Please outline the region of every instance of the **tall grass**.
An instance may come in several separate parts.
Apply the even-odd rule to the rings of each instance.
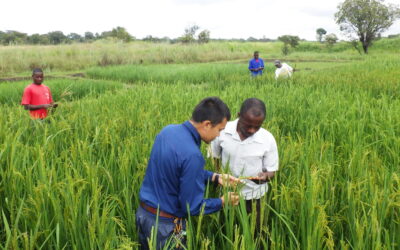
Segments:
[[[169,64],[176,63],[181,64],[239,60],[239,61],[248,60],[252,57],[254,51],[259,50],[261,57],[271,60],[281,58],[288,60],[308,60],[327,61],[361,59],[365,56],[360,55],[345,42],[341,42],[329,48],[324,44],[302,41],[297,49],[292,49],[292,53],[287,56],[281,56],[281,42],[254,43],[226,42],[211,42],[207,44],[194,44],[188,45],[163,43],[159,44],[139,41],[128,43],[119,43],[103,41],[98,41],[90,44],[80,44],[37,46],[32,45],[20,46],[0,46],[0,76],[5,77],[19,75],[30,75],[32,68],[41,67],[51,74],[68,71],[80,71],[97,66],[119,65],[124,64]],[[379,58],[383,54],[399,53],[399,39],[381,39],[370,48],[370,56]]]
[[[82,98],[88,96],[95,97],[107,91],[115,91],[123,88],[123,84],[119,82],[101,81],[92,80],[70,79],[54,79],[43,82],[43,84],[47,85],[50,89],[54,100],[58,102],[61,101],[70,101]],[[14,105],[21,101],[23,92],[26,86],[32,83],[28,81],[20,82],[16,82],[0,83],[0,104],[10,105]]]
[[[98,67],[90,69],[86,72],[89,77],[97,79],[104,79],[122,81],[128,83],[147,82],[152,82],[175,83],[179,82],[194,83],[208,83],[224,81],[225,82],[249,80],[250,74],[247,68],[247,64],[239,63],[203,63],[201,64],[182,64],[158,65],[128,65],[107,67],[107,68]],[[265,66],[272,72],[272,64]]]
[[[62,71],[72,71],[83,70],[95,66],[103,66],[125,64],[160,64],[206,62],[245,59],[252,56],[254,50],[258,50],[270,54],[274,51],[275,54],[279,54],[279,49],[276,49],[276,45],[272,43],[217,43],[184,45],[178,44],[156,44],[138,41],[130,43],[109,43],[100,41],[90,44],[80,44],[49,46],[0,46],[0,76],[13,76],[17,74],[29,75],[32,68],[41,67],[50,73]]]
[[[256,249],[263,245],[273,249],[398,249],[400,244],[400,115],[399,81],[398,72],[400,61],[397,57],[385,57],[384,64],[372,59],[333,68],[297,72],[291,80],[276,81],[269,75],[255,79],[233,73],[237,68],[231,65],[184,66],[185,78],[173,82],[172,72],[179,69],[176,65],[142,67],[138,73],[128,67],[118,69],[114,76],[108,79],[128,81],[131,73],[137,84],[111,92],[107,91],[100,95],[74,99],[60,106],[50,119],[50,123],[35,123],[15,104],[1,105],[0,142],[0,247],[7,249],[137,249],[137,237],[134,216],[138,203],[138,193],[155,136],[163,126],[172,123],[180,123],[189,118],[193,107],[205,96],[220,96],[231,108],[232,115],[237,113],[242,101],[249,97],[259,97],[267,104],[267,118],[264,125],[277,139],[280,158],[280,170],[270,186],[263,209],[265,237],[254,238],[255,216],[246,214],[243,200],[236,208],[226,207],[220,212],[212,215],[188,218],[188,245],[190,249]],[[216,197],[228,191],[209,187],[207,197]],[[213,169],[212,161],[208,158],[206,168]],[[148,80],[151,74],[145,72],[153,72],[155,79]],[[93,76],[103,73],[99,70]],[[219,72],[220,78],[213,76]]]

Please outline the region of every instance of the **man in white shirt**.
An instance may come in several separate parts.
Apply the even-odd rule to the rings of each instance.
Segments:
[[[277,60],[276,59],[274,63],[276,68],[275,75],[275,79],[282,78],[287,78],[292,76],[293,72],[293,68],[289,66],[289,65],[285,63],[281,63],[281,61]]]
[[[244,101],[238,114],[239,118],[233,121],[227,123],[225,128],[215,140],[211,142],[211,152],[213,157],[221,160],[224,167],[229,167],[233,176],[243,178],[245,185],[241,191],[241,195],[246,201],[246,208],[248,213],[252,213],[252,207],[254,203],[256,204],[257,218],[257,228],[259,229],[260,217],[259,217],[262,198],[268,190],[268,183],[274,176],[279,164],[277,147],[276,142],[272,134],[263,128],[261,128],[266,116],[266,111],[265,104],[260,100],[256,98],[250,98]]]

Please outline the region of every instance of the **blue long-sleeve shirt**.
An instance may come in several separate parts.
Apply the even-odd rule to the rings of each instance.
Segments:
[[[257,60],[253,58],[253,59],[249,61],[249,70],[256,69],[260,67],[264,68],[264,63],[262,59],[260,58],[257,59]],[[262,75],[263,71],[264,70],[260,70],[258,71],[251,71],[251,73],[253,76]]]
[[[222,208],[222,201],[218,198],[204,199],[204,195],[206,183],[211,180],[213,173],[204,169],[205,161],[200,151],[201,139],[199,134],[192,124],[188,120],[182,124],[176,125],[169,125],[162,129],[155,139],[143,182],[139,194],[140,201],[152,207],[158,208],[163,211],[178,217],[187,217],[188,214],[187,205],[189,205],[190,211],[190,215],[199,215],[203,204],[205,207],[204,214],[214,213]]]

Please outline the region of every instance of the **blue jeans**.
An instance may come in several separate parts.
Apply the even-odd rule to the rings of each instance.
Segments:
[[[141,245],[140,249],[145,250],[149,250],[148,240],[151,236],[151,229],[156,226],[156,215],[153,214],[147,211],[140,206],[138,207],[136,214],[136,226],[138,230],[139,236],[139,242]],[[170,218],[160,217],[159,215],[158,220],[158,228],[154,229],[157,233],[156,240],[157,245],[156,249],[162,249],[167,242],[174,234],[174,227],[175,229],[174,219]],[[186,224],[184,219],[182,222],[182,228],[183,232],[186,228]],[[172,242],[170,249],[174,249],[177,243]],[[185,244],[184,239],[183,238],[182,243]]]

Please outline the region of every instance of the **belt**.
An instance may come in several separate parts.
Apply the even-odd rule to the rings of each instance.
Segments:
[[[143,202],[140,202],[141,207],[147,211],[155,215],[157,215],[157,212],[159,216],[167,218],[171,218],[173,219],[177,218],[177,217],[168,213],[164,212],[160,210],[157,211],[157,209],[150,206],[149,206]]]
[[[185,234],[182,233],[182,219],[168,213],[164,212],[160,210],[157,211],[157,209],[150,206],[149,206],[143,202],[140,202],[141,207],[147,211],[155,215],[157,215],[157,213],[162,217],[174,219],[173,223],[175,224],[174,230],[173,230],[175,237],[179,240],[177,240],[175,248],[177,249],[179,248],[180,250],[180,246],[182,239],[186,233],[184,232]]]

